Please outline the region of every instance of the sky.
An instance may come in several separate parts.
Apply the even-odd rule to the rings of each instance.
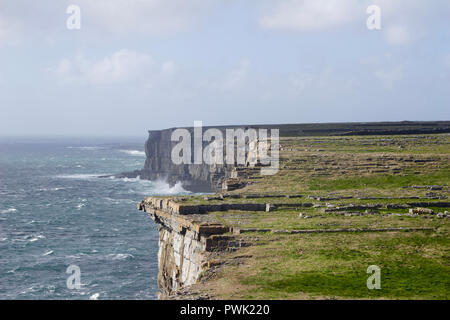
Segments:
[[[95,136],[146,135],[146,131],[179,126],[192,126],[195,120],[202,120],[204,125],[261,124],[364,121],[450,120],[450,1],[445,0],[108,0],[0,0],[0,136]],[[371,14],[366,8],[375,4],[380,11],[380,28],[370,30],[366,23]],[[76,5],[80,10],[80,29],[69,29],[67,21],[73,22],[73,11],[67,12],[69,5]]]

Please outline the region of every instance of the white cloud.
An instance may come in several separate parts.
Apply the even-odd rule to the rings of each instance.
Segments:
[[[387,42],[392,45],[406,45],[423,36],[429,27],[430,20],[438,16],[442,16],[444,11],[450,11],[450,2],[444,1],[432,5],[422,0],[282,0],[269,2],[267,6],[259,20],[260,26],[267,29],[307,32],[318,30],[329,30],[350,26],[366,32],[366,21],[368,17],[366,10],[369,5],[378,5],[381,10],[381,30]]]
[[[219,83],[219,87],[223,90],[229,90],[238,88],[242,86],[245,81],[246,80],[250,63],[248,60],[244,59],[240,61],[239,65],[228,73],[223,80]]]
[[[148,55],[125,49],[119,50],[121,51],[116,52],[109,57],[105,57],[103,60],[93,64],[89,71],[88,76],[92,83],[109,83],[126,81],[136,76],[149,66],[150,62],[150,58]]]
[[[398,25],[387,26],[385,33],[385,36],[388,42],[389,43],[393,45],[405,45],[411,42],[411,36],[410,32],[406,26]]]
[[[148,71],[152,63],[151,57],[149,55],[126,49],[122,49],[98,61],[87,61],[82,54],[78,54],[74,59],[63,58],[56,68],[49,69],[65,83],[69,83],[90,84],[94,85],[120,83],[136,79],[145,75],[146,71]]]
[[[260,19],[260,23],[264,28],[275,29],[283,29],[301,31],[306,31],[330,28],[340,26],[353,20],[355,12],[358,6],[353,0],[286,0],[280,2]]]
[[[73,68],[71,60],[70,60],[66,58],[62,58],[57,67],[53,70],[57,76],[64,78],[71,76]]]
[[[0,47],[2,47],[8,45],[14,45],[18,43],[19,43],[19,39],[20,31],[21,27],[19,22],[13,19],[8,18],[1,16],[0,17]]]
[[[176,73],[177,69],[176,65],[174,61],[168,61],[164,63],[163,63],[161,67],[161,74],[165,76],[172,76]]]
[[[194,26],[201,18],[207,14],[214,5],[213,1],[193,0],[173,0],[169,1],[163,0],[117,0],[113,1],[109,0],[78,0],[77,3],[80,7],[86,24],[96,25],[111,32],[120,33],[134,32],[155,35],[163,35],[188,30]]]
[[[363,69],[367,69],[371,75],[375,77],[384,88],[389,90],[393,90],[397,84],[406,78],[406,73],[411,71],[411,62],[407,60],[400,61],[396,59],[389,53],[382,56],[374,56],[363,59],[360,62],[363,67]]]
[[[283,89],[284,91],[286,88],[286,93],[294,97],[304,96],[314,94],[321,96],[324,91],[330,94],[334,94],[337,92],[340,94],[352,94],[360,85],[359,81],[352,76],[343,74],[330,68],[325,68],[322,70],[318,70],[315,72],[305,72],[295,73],[290,76]]]
[[[390,90],[394,89],[395,84],[400,81],[404,78],[404,71],[402,66],[397,66],[390,68],[382,69],[375,71],[375,76],[380,80],[382,84],[385,88]]]

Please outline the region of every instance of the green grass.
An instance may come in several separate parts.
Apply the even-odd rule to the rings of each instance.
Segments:
[[[326,179],[322,178],[318,179],[311,179],[308,184],[310,190],[348,190],[370,188],[385,189],[400,188],[404,186],[417,185],[447,185],[450,180],[450,169],[442,169],[437,173],[426,175],[386,175],[378,175],[358,177],[352,177],[333,179]]]
[[[241,299],[294,299],[327,298],[345,299],[349,298],[412,299],[448,299],[450,295],[450,238],[448,234],[450,218],[439,219],[435,217],[382,216],[386,213],[408,214],[408,209],[385,209],[386,204],[402,204],[416,202],[448,202],[449,190],[432,191],[427,189],[402,188],[414,185],[450,185],[450,135],[399,135],[394,136],[310,137],[281,138],[280,144],[284,148],[280,152],[280,172],[275,175],[248,179],[249,185],[243,189],[230,192],[245,194],[302,194],[302,198],[268,198],[205,200],[203,196],[186,196],[183,204],[258,203],[299,203],[297,208],[282,207],[270,212],[229,211],[208,213],[206,220],[241,228],[260,228],[274,230],[360,228],[410,228],[431,227],[436,231],[302,234],[287,235],[269,232],[243,233],[238,237],[254,244],[250,247],[242,248],[233,253],[218,253],[215,259],[227,261],[214,277],[200,284],[199,291],[208,290],[216,298]],[[304,202],[324,205],[331,204],[338,206],[348,204],[382,204],[377,213],[371,215],[349,216],[323,212],[323,208],[301,207]],[[369,276],[366,272],[368,265],[378,265],[381,269],[381,290],[369,290],[365,284]],[[353,196],[349,199],[319,201],[308,198],[308,195],[327,197]],[[442,200],[427,199],[430,192],[441,197]],[[358,200],[358,197],[382,197],[383,199]],[[436,212],[450,211],[446,208],[430,207]],[[307,219],[298,217],[300,212],[313,217]],[[399,199],[407,196],[415,196],[421,199]],[[194,218],[201,222],[204,214]],[[429,162],[414,161],[427,158]],[[238,256],[248,256],[244,261]],[[387,172],[375,172],[381,169]]]
[[[408,214],[408,209],[397,209],[381,210],[379,214],[355,216],[345,216],[333,213],[322,213],[313,208],[301,208],[300,210],[286,209],[281,209],[270,212],[255,212],[237,211],[219,212],[209,213],[217,221],[228,226],[244,228],[257,228],[279,230],[325,229],[350,228],[360,229],[365,228],[398,228],[396,227],[411,228],[430,227],[435,228],[448,225],[450,219],[425,219],[421,216],[409,217],[411,216],[381,216],[385,212]],[[299,218],[300,212],[313,218]],[[436,208],[435,212],[443,212],[447,208]]]
[[[280,251],[277,259],[264,259],[264,254],[258,260],[259,274],[241,277],[241,282],[251,288],[246,297],[263,298],[295,298],[296,294],[306,293],[313,297],[368,298],[381,298],[406,299],[410,298],[433,299],[448,299],[450,295],[450,269],[448,251],[449,240],[447,236],[425,232],[407,234],[399,233],[369,237],[359,234],[333,235],[313,235],[298,237],[285,237],[279,241],[284,245],[278,246]],[[378,265],[381,269],[381,290],[369,290],[365,284],[369,276],[366,272],[368,265]],[[258,250],[270,249],[277,243],[269,243]]]

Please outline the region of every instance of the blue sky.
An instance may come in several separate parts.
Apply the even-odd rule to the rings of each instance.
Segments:
[[[227,0],[95,0],[50,1],[0,0],[0,135],[146,135],[146,130],[193,125],[193,120],[202,120],[204,125],[402,120],[450,120],[450,0],[251,0],[247,1]],[[81,30],[70,30],[66,28],[67,8],[71,4],[78,5],[81,11]],[[367,30],[367,7],[374,4],[381,9],[381,30]]]

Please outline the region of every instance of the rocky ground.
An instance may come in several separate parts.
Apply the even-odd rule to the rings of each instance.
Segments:
[[[183,207],[198,207],[197,212],[189,213],[189,218],[195,223],[219,223],[229,229],[223,236],[229,236],[233,245],[218,251],[209,261],[197,284],[181,289],[168,298],[209,299],[310,299],[391,298],[448,299],[450,292],[449,226],[450,136],[446,134],[433,135],[363,136],[339,137],[294,137],[281,139],[280,170],[275,176],[261,176],[257,168],[237,168],[231,182],[238,185],[241,189],[214,195],[173,198],[173,202]],[[369,290],[366,285],[367,269],[371,264],[381,267],[381,290]]]

